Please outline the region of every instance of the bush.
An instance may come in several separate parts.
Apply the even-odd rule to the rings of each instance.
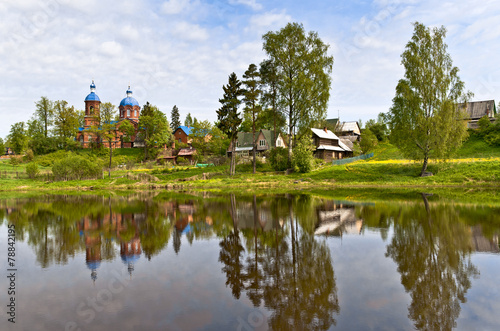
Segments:
[[[178,165],[179,164],[184,164],[188,162],[185,158],[181,156],[182,157],[177,157],[176,161]]]
[[[127,170],[131,170],[135,168],[136,163],[132,158],[128,158],[130,159],[127,159],[126,164],[126,168]]]
[[[37,163],[33,162],[30,163],[26,165],[26,173],[30,179],[34,179],[38,176],[40,171],[39,170]]]
[[[72,154],[68,152],[63,150],[59,150],[59,151],[41,156],[37,156],[36,162],[40,165],[46,167],[51,167],[54,163],[67,157]]]
[[[286,148],[280,147],[276,147],[269,152],[269,161],[271,165],[272,168],[276,171],[284,171],[289,168],[288,154],[288,150]]]
[[[72,155],[64,159],[59,160],[54,163],[52,167],[52,172],[57,180],[80,180],[86,178],[100,178],[102,175],[102,166],[100,162],[95,159],[91,159],[76,155]]]
[[[24,158],[22,159],[26,162],[30,162],[33,161],[34,157],[34,154],[32,149],[28,149],[25,154]]]
[[[11,156],[9,161],[12,166],[16,167],[20,164],[22,163],[22,158],[19,156]]]
[[[311,171],[312,169],[313,156],[312,152],[314,149],[311,139],[309,137],[305,137],[298,141],[293,151],[292,162],[293,167],[296,172],[306,173]]]

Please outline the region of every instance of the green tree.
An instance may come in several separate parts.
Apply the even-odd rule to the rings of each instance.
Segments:
[[[30,179],[34,179],[38,176],[40,172],[38,166],[36,162],[30,162],[30,163],[26,165],[26,172],[28,176]]]
[[[295,136],[296,129],[298,129],[299,137],[307,133],[312,123],[320,121],[325,117],[330,94],[331,80],[330,74],[333,66],[333,57],[327,55],[328,45],[323,43],[316,32],[305,33],[303,25],[296,23],[288,23],[284,28],[277,32],[269,32],[263,36],[264,43],[263,48],[274,65],[278,78],[277,92],[283,106],[283,111],[288,116],[289,152],[289,160],[292,156],[292,140]]]
[[[260,117],[261,119],[260,127],[273,130],[275,137],[277,136],[277,132],[282,132],[282,128],[284,128],[286,124],[286,119],[281,110],[279,95],[278,93],[279,79],[275,64],[270,60],[264,60],[260,65],[260,73],[262,88],[261,101],[264,107],[264,109]]]
[[[307,173],[312,170],[313,154],[314,147],[312,143],[311,138],[307,136],[303,136],[298,140],[295,148],[293,152],[292,165],[296,172]]]
[[[120,121],[118,128],[119,131],[123,134],[121,138],[123,142],[130,142],[135,133],[135,127],[131,124],[129,120],[122,120],[124,121]]]
[[[73,106],[69,107],[67,102],[63,100],[54,102],[54,132],[59,142],[60,146],[66,148],[70,145],[69,142],[74,139],[78,130],[78,126],[79,122],[78,113]]]
[[[467,135],[466,126],[464,121],[465,115],[458,110],[457,103],[466,101],[472,94],[465,91],[464,83],[460,79],[458,75],[459,68],[453,66],[451,57],[447,52],[447,46],[444,41],[446,31],[445,27],[429,29],[417,21],[414,25],[414,33],[401,57],[405,70],[405,78],[400,80],[396,88],[396,94],[388,116],[391,132],[390,139],[401,151],[406,157],[416,160],[423,160],[421,175],[426,172],[429,158],[443,158],[447,157],[460,147]]]
[[[272,167],[275,171],[284,171],[288,169],[289,167],[288,155],[288,151],[285,148],[281,147],[276,147],[271,150],[270,153],[269,157],[269,161]]]
[[[190,113],[188,113],[186,117],[184,122],[184,126],[191,127],[193,125],[193,121],[192,117]]]
[[[191,143],[193,147],[197,149],[198,153],[202,155],[206,155],[206,154],[209,149],[209,143],[211,135],[212,129],[212,124],[207,120],[201,121],[192,127],[189,136],[191,139]]]
[[[54,137],[49,136],[45,136],[44,129],[44,124],[39,120],[35,117],[27,122],[28,147],[31,148],[36,155],[40,155],[49,153],[53,152],[57,150],[57,143]]]
[[[251,63],[248,68],[245,72],[243,76],[244,80],[242,82],[244,85],[243,100],[245,104],[244,110],[244,114],[250,117],[252,125],[252,132],[253,154],[253,173],[256,174],[256,124],[259,116],[263,108],[258,103],[262,91],[260,88],[260,75],[256,65]]]
[[[177,106],[175,105],[174,105],[171,112],[171,123],[170,123],[172,131],[174,131],[181,125],[180,118],[179,110]]]
[[[17,154],[21,154],[27,147],[28,139],[25,128],[25,122],[17,122],[11,126],[10,132],[7,138],[9,143],[9,147],[11,148],[13,152]]]
[[[359,143],[361,150],[362,153],[365,154],[371,151],[377,144],[377,138],[375,134],[369,128],[365,128],[367,129],[364,129],[362,134],[360,143]]]
[[[0,136],[0,155],[4,155],[6,151],[6,149],[4,141]]]
[[[242,120],[238,111],[238,108],[241,103],[240,97],[244,94],[241,88],[241,83],[234,72],[229,75],[229,76],[227,85],[223,86],[223,92],[224,90],[223,98],[218,101],[223,105],[217,110],[218,120],[218,128],[227,135],[231,142],[231,154],[230,175],[234,175],[235,171],[235,152],[237,133]]]
[[[113,151],[113,145],[116,145],[117,139],[117,126],[118,122],[114,121],[117,115],[117,110],[116,106],[109,102],[100,104],[99,111],[95,116],[96,119],[93,126],[91,126],[90,130],[97,139],[97,141],[103,141],[107,143],[109,148],[109,157],[108,174],[108,178],[111,178],[112,157]]]
[[[172,137],[172,131],[165,114],[159,110],[156,106],[152,105],[148,101],[142,110],[139,119],[138,127],[144,142],[144,155],[145,159],[156,158],[159,151],[163,146],[171,141]]]
[[[365,128],[370,129],[370,130],[376,137],[378,141],[385,141],[388,135],[388,129],[386,123],[386,115],[383,113],[379,113],[379,114],[376,121],[372,119],[368,120],[365,125]]]
[[[54,113],[54,103],[46,97],[42,96],[40,100],[36,103],[35,118],[42,124],[44,129],[43,132],[45,139],[48,135],[48,127],[52,124],[52,120]]]

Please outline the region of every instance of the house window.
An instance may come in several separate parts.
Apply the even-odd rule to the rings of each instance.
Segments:
[[[236,147],[239,147],[239,142],[237,140],[236,145]]]
[[[178,139],[179,143],[182,143],[182,139],[180,138]]]
[[[264,140],[259,140],[259,145],[260,147],[265,146],[266,146],[266,141]]]
[[[276,143],[277,148],[278,147],[281,147],[282,146],[281,141],[279,138]]]

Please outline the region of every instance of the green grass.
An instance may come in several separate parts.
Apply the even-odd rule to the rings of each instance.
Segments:
[[[430,163],[428,168],[435,176],[423,178],[419,177],[422,164],[418,162],[399,163],[390,161],[403,159],[397,148],[387,142],[382,142],[374,149],[375,157],[369,160],[355,162],[350,164],[335,166],[328,164],[310,173],[285,175],[273,171],[268,164],[257,164],[257,174],[252,174],[252,163],[236,166],[236,176],[228,176],[228,165],[202,168],[190,167],[180,167],[168,168],[154,164],[153,169],[144,169],[147,165],[136,164],[136,170],[128,171],[122,168],[113,170],[111,179],[107,179],[107,171],[104,179],[61,182],[50,182],[45,175],[36,180],[28,180],[25,176],[25,164],[14,167],[7,161],[0,162],[0,173],[7,171],[7,178],[0,178],[0,190],[7,191],[32,189],[39,190],[71,190],[78,189],[109,190],[114,189],[131,190],[180,185],[184,188],[249,191],[265,188],[280,190],[310,189],[315,188],[329,190],[336,188],[357,186],[394,188],[401,187],[422,187],[427,188],[448,186],[455,187],[479,187],[500,186],[500,161],[494,160],[467,162]],[[471,135],[459,151],[457,159],[487,158],[500,156],[500,147],[493,147],[488,145],[475,135]],[[115,155],[124,155],[131,157],[140,153],[139,149],[117,149]],[[138,174],[145,173],[155,176],[158,180],[152,180]],[[21,179],[17,179],[16,172],[22,173]],[[203,173],[208,173],[208,179],[203,180]],[[42,172],[50,172],[50,168],[44,168]],[[81,151],[86,154],[91,151]]]
[[[457,152],[455,158],[481,158],[500,157],[500,146],[492,146],[488,144],[478,136],[475,134],[471,134],[468,139]]]
[[[400,151],[393,145],[386,141],[382,142],[379,142],[376,146],[374,150],[373,149],[374,156],[371,160],[379,160],[377,161],[386,160],[395,160],[404,159],[404,158]]]

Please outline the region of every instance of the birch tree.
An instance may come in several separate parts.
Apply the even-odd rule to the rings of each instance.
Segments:
[[[401,56],[403,65],[405,69],[405,77],[398,82],[396,89],[396,94],[388,116],[391,132],[390,139],[406,157],[416,160],[423,161],[421,176],[426,175],[427,166],[429,158],[445,158],[449,156],[460,146],[467,136],[465,115],[456,105],[467,101],[473,94],[465,91],[465,87],[458,75],[459,69],[453,65],[451,57],[447,52],[447,46],[445,42],[446,30],[444,26],[430,29],[417,21],[414,25],[414,33]]]

